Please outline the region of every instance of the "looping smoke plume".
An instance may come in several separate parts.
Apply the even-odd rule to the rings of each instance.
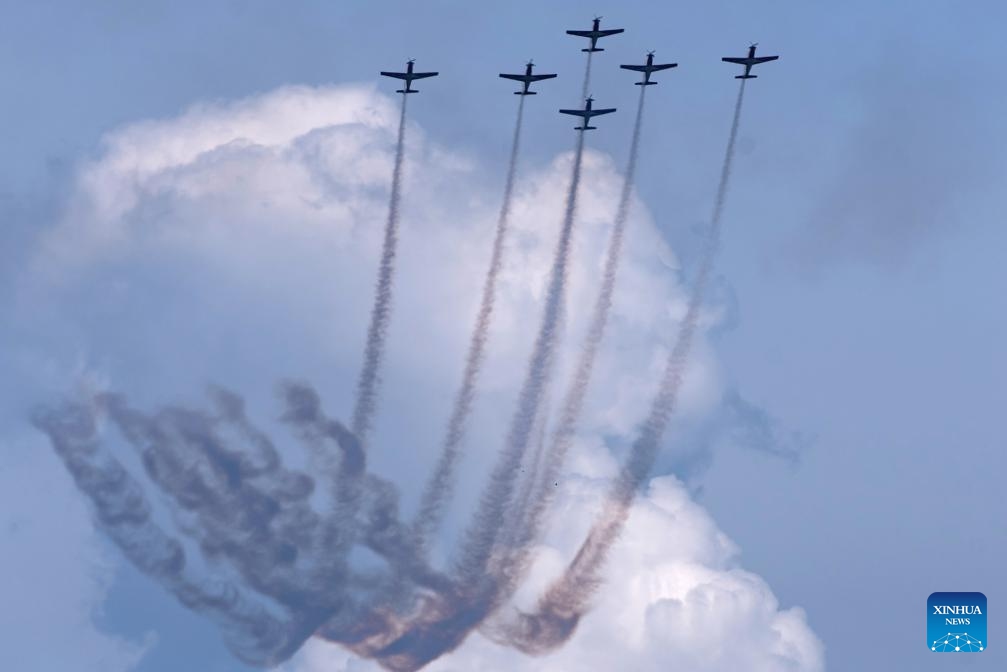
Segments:
[[[56,452],[94,507],[98,524],[138,568],[175,595],[184,605],[218,622],[233,653],[248,664],[270,666],[291,656],[320,626],[348,633],[359,627],[359,616],[395,582],[420,590],[450,592],[450,583],[419,560],[408,528],[399,521],[398,496],[394,486],[366,472],[360,442],[343,425],[323,414],[316,391],[304,384],[287,384],[280,390],[286,406],[282,419],[298,434],[313,475],[283,466],[274,443],[246,418],[241,397],[221,389],[213,390],[213,413],[170,407],[149,416],[130,407],[123,397],[108,394],[35,412],[32,422],[49,437]],[[178,533],[166,532],[168,521],[160,520],[139,479],[105,446],[111,439],[98,421],[107,421],[137,454],[146,479],[174,513],[171,523]],[[350,567],[349,553],[359,545],[382,557],[383,567]],[[205,578],[197,570],[200,565],[226,568],[221,577]]]

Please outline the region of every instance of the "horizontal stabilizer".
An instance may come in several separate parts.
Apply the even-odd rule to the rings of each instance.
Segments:
[[[647,82],[636,82],[633,84],[638,85],[644,86],[651,85],[655,85],[659,83],[657,82],[649,81]]]
[[[418,92],[418,90],[410,89],[406,89],[408,90],[396,90],[396,93],[400,93],[407,94],[414,93]]]
[[[515,95],[537,95],[537,92],[531,91],[523,92],[525,91],[517,91],[519,92],[514,92]]]
[[[582,49],[582,52],[600,52],[605,50],[602,48],[593,47],[595,48],[586,48]]]
[[[757,75],[739,75],[734,77],[737,79],[750,79],[757,78]]]

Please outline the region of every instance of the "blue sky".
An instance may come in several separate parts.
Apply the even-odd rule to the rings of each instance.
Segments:
[[[37,235],[62,217],[81,165],[102,155],[102,136],[139,120],[173,118],[192,105],[250,98],[289,84],[375,83],[377,70],[397,68],[407,58],[442,73],[411,100],[410,116],[432,142],[486,168],[485,181],[502,180],[514,103],[510,84],[495,77],[533,58],[543,71],[561,73],[528,106],[523,163],[540,166],[570,147],[566,121],[554,109],[575,103],[583,55],[564,29],[586,27],[595,12],[627,32],[608,41],[595,64],[592,92],[600,105],[620,107],[589,140],[622,167],[636,89],[616,64],[640,61],[647,50],[681,65],[650,91],[638,176],[639,196],[689,276],[699,250],[696,227],[708,218],[735,89],[722,55],[740,55],[750,41],[782,59],[761,69],[748,90],[717,278],[723,294],[732,297],[731,322],[710,342],[722,383],[774,418],[780,432],[811,436],[794,464],[714,434],[711,457],[688,469],[695,433],[672,429],[660,468],[680,475],[723,531],[739,545],[743,566],[766,580],[784,608],[799,605],[823,644],[829,669],[935,670],[940,662],[922,646],[926,597],[933,591],[983,591],[993,611],[990,649],[970,660],[972,669],[1002,669],[1006,661],[996,614],[1007,592],[1001,569],[1007,556],[1002,524],[1007,510],[999,491],[1007,465],[1000,419],[1007,393],[1004,301],[1003,157],[1001,59],[1005,8],[999,3],[762,2],[551,4],[252,2],[109,2],[95,3],[39,2],[8,7],[0,27],[0,78],[6,91],[4,152],[0,157],[0,211],[9,222],[3,235],[4,302]],[[158,639],[135,670],[241,670],[214,631],[109,551],[114,570],[98,621],[101,629],[137,642],[154,630]],[[38,400],[8,388],[7,435],[24,434],[21,410]]]

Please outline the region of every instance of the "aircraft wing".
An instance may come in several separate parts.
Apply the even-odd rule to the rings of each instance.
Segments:
[[[600,30],[596,33],[599,37],[603,37],[621,33],[626,29],[608,29],[606,30]]]
[[[577,30],[567,30],[566,33],[572,35],[589,38],[593,37],[594,34],[593,31]]]
[[[589,116],[588,112],[584,110],[564,109],[559,109],[560,113],[572,115],[581,117],[587,119]]]
[[[603,109],[592,109],[590,112],[590,116],[595,116],[602,115],[615,112],[617,108],[607,108]]]
[[[752,59],[754,64],[758,64],[775,60],[779,58],[779,56],[767,56],[763,57],[756,57]]]
[[[412,75],[412,79],[421,79],[436,76],[440,73],[436,72],[429,72],[417,73],[413,72]]]
[[[743,57],[723,57],[721,61],[743,65],[747,65],[750,59]]]
[[[500,73],[499,77],[516,81],[523,82],[527,81],[527,76],[518,74],[506,74]]]
[[[652,71],[659,71],[677,67],[678,63],[672,64],[664,64],[650,66]]]
[[[403,80],[407,80],[410,76],[405,73],[389,72],[382,71],[380,75],[390,77]]]
[[[531,75],[528,79],[529,81],[534,82],[541,81],[547,79],[554,78],[558,75],[554,74],[541,74],[537,75]]]
[[[620,65],[621,68],[633,71],[642,72],[647,72],[647,66],[643,65]]]

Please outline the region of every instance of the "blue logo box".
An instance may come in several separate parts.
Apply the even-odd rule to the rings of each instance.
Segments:
[[[930,595],[927,601],[927,645],[931,651],[945,653],[980,652],[985,650],[987,645],[987,597],[981,592],[935,592]]]

